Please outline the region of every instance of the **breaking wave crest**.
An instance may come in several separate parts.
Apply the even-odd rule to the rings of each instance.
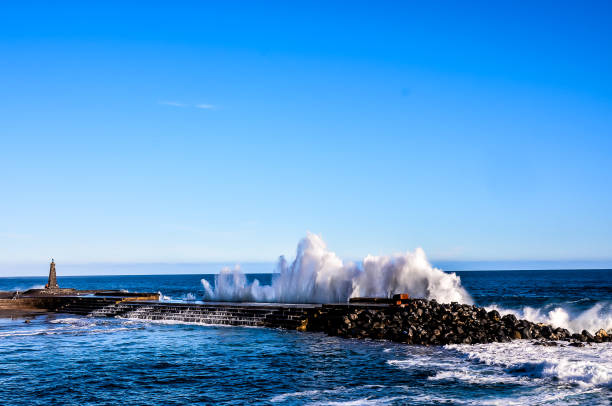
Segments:
[[[25,286],[21,285],[12,287],[7,289],[2,289],[0,290],[9,291],[17,291],[22,292],[33,289],[43,289],[45,285],[39,284],[33,284],[35,285]]]
[[[526,306],[519,310],[515,310],[502,308],[496,305],[487,306],[487,310],[497,310],[501,314],[512,314],[521,319],[526,319],[533,322],[549,324],[555,327],[560,327],[568,330],[573,333],[579,333],[585,330],[593,333],[602,328],[608,331],[612,331],[612,304],[608,303],[598,303],[589,309],[582,312],[576,313],[560,307],[555,307],[551,310],[538,309]]]
[[[608,343],[584,348],[576,348],[568,346],[558,347],[547,347],[528,345],[517,341],[510,343],[479,344],[471,346],[459,345],[450,345],[445,348],[453,349],[463,354],[468,360],[478,364],[502,368],[503,373],[521,379],[545,379],[587,387],[592,386],[598,386],[612,388],[612,344]],[[470,374],[464,376],[460,370],[445,371],[439,374],[438,378],[468,379],[486,379],[492,376],[480,376],[477,369],[469,368]]]
[[[390,256],[366,256],[360,265],[350,262],[345,263],[333,252],[329,251],[325,243],[320,236],[308,232],[306,237],[299,242],[295,260],[290,264],[281,256],[278,265],[278,274],[269,286],[261,285],[258,280],[248,283],[245,275],[238,266],[234,269],[225,268],[215,278],[214,286],[202,278],[206,300],[227,301],[242,301],[296,303],[334,303],[345,302],[352,297],[389,297],[397,293],[408,293],[413,297],[433,299],[445,303],[455,301],[465,303],[472,303],[471,297],[461,285],[460,278],[454,273],[446,273],[430,265],[422,249]]]

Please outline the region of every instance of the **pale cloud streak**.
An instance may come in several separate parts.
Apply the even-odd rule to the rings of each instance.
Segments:
[[[160,101],[159,104],[161,105],[165,105],[177,107],[186,107],[187,105],[183,103],[172,101]]]
[[[199,104],[195,105],[196,108],[203,109],[211,110],[216,108],[216,106],[209,104]]]

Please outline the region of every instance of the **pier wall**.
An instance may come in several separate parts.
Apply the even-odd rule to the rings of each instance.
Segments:
[[[103,307],[91,313],[92,316],[105,317],[116,317],[154,321],[245,326],[282,328],[287,329],[298,329],[318,306],[312,305],[253,304],[241,303],[210,303],[202,304],[124,301],[113,305]]]
[[[255,303],[177,303],[156,301],[157,297],[147,294],[118,296],[98,295],[91,294],[82,296],[58,296],[54,295],[34,297],[21,297],[13,299],[0,299],[0,309],[9,310],[42,310],[52,312],[74,314],[95,317],[114,317],[136,319],[152,321],[208,324],[299,329],[320,305],[265,304]]]
[[[536,339],[551,345],[556,341],[570,341],[579,346],[583,342],[597,342],[612,341],[612,336],[602,329],[594,335],[586,331],[572,334],[567,330],[518,319],[511,315],[502,316],[495,310],[489,311],[480,307],[457,303],[440,304],[432,300],[406,299],[396,302],[375,301],[371,303],[358,301],[344,304],[316,304],[214,303],[177,303],[146,300],[150,294],[118,296],[88,294],[83,296],[60,296],[54,295],[34,297],[0,298],[0,310],[17,312],[27,309],[76,314],[91,317],[115,317],[160,322],[281,328],[302,331],[322,332],[336,337],[383,339],[411,344],[434,345],[504,342],[516,339]]]

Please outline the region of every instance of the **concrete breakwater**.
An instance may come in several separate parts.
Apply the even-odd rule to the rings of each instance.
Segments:
[[[0,292],[0,315],[11,317],[21,317],[42,312],[51,312],[89,315],[96,310],[125,301],[138,302],[148,300],[159,300],[159,293],[138,293],[118,291],[86,290],[65,289],[59,290],[34,289],[24,292]]]
[[[295,330],[309,317],[318,306],[305,304],[298,305],[286,304],[234,303],[175,303],[153,302],[136,302],[126,301],[102,307],[91,313],[90,316],[101,317],[114,317],[163,322],[196,323],[200,324],[225,325],[280,328]]]
[[[116,317],[152,321],[225,325],[280,328],[296,330],[308,318],[314,309],[321,305],[303,304],[228,303],[184,303],[158,301],[159,295],[155,293],[131,293],[119,291],[70,291],[70,295],[51,294],[43,289],[23,293],[19,295],[14,292],[0,292],[0,316],[13,317],[32,317],[43,312],[65,313],[93,317]]]
[[[572,334],[567,330],[517,319],[512,315],[501,316],[497,311],[459,303],[444,304],[422,299],[406,299],[399,301],[384,299],[358,299],[346,304],[282,304],[209,302],[201,303],[175,303],[157,301],[157,294],[91,291],[75,291],[73,295],[46,295],[42,292],[36,292],[18,297],[7,295],[0,299],[0,310],[14,312],[30,309],[40,311],[77,314],[92,317],[115,317],[154,321],[280,328],[323,333],[348,338],[384,339],[408,344],[435,345],[504,342],[516,339],[538,339],[541,344],[552,345],[557,341],[569,341],[573,345],[580,345],[584,342],[601,342],[612,341],[612,336],[602,329],[593,335],[587,331]]]

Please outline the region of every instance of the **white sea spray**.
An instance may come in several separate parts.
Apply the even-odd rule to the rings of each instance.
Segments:
[[[299,242],[295,259],[290,265],[282,256],[278,264],[278,274],[269,286],[261,286],[258,280],[248,283],[245,274],[237,267],[233,269],[225,268],[215,278],[214,286],[202,279],[206,300],[299,303],[332,303],[345,302],[352,297],[389,297],[397,293],[407,293],[414,297],[432,299],[445,303],[455,301],[465,303],[472,303],[471,297],[461,285],[460,279],[455,273],[446,273],[439,269],[432,267],[422,249],[389,256],[366,256],[360,265],[350,262],[344,262],[333,252],[329,250],[321,237],[309,232],[306,237]]]
[[[549,324],[554,327],[559,327],[567,329],[571,332],[575,333],[579,333],[585,330],[593,333],[602,328],[605,330],[612,332],[612,304],[608,303],[597,303],[590,308],[584,311],[576,313],[562,307],[557,306],[550,310],[539,309],[527,306],[517,310],[513,309],[507,309],[496,305],[486,306],[487,310],[497,310],[501,315],[512,314],[521,319],[526,319],[533,322]]]

